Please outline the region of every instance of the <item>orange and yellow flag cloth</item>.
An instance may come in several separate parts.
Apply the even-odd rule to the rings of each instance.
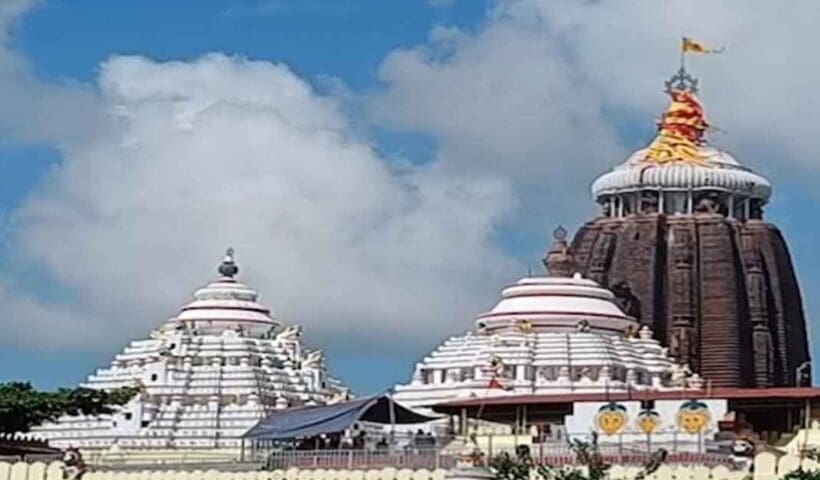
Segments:
[[[704,132],[709,126],[705,118],[702,106],[693,93],[683,90],[672,90],[670,94],[671,100],[666,112],[662,116],[659,121],[659,130],[657,136],[647,148],[645,161],[661,164],[679,161],[688,162],[705,165],[699,150]]]
[[[687,37],[682,37],[681,49],[683,53],[719,53],[723,51],[723,48],[717,49],[711,49],[707,47],[701,42],[692,39]]]

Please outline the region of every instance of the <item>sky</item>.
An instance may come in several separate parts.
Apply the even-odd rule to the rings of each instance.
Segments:
[[[740,1],[566,0],[201,0],[197,2],[70,0],[1,0],[0,5],[0,341],[0,379],[27,379],[44,388],[76,384],[134,338],[142,337],[175,313],[195,289],[211,280],[227,245],[235,247],[242,280],[258,289],[279,320],[305,326],[305,342],[325,351],[331,371],[358,392],[375,392],[408,378],[415,362],[447,336],[470,329],[475,315],[492,307],[502,287],[538,266],[552,229],[561,224],[573,230],[596,211],[588,193],[591,180],[649,141],[665,101],[661,84],[677,69],[679,39],[683,34],[726,49],[724,54],[691,58],[688,68],[700,78],[703,102],[712,123],[720,127],[709,139],[773,181],[774,195],[765,216],[782,229],[791,247],[812,331],[820,272],[817,216],[820,143],[814,115],[820,105],[820,65],[814,51],[820,14],[813,0],[787,2]]]

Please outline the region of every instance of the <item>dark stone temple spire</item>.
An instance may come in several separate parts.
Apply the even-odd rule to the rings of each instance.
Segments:
[[[601,207],[601,215],[581,226],[571,243],[568,253],[576,270],[612,290],[621,299],[632,299],[633,310],[627,313],[649,326],[679,362],[687,364],[714,386],[771,386],[795,384],[801,365],[809,361],[809,349],[801,295],[786,242],[777,227],[763,220],[763,208],[772,193],[768,180],[744,167],[731,155],[710,145],[700,136],[708,125],[695,92],[671,90],[669,108],[659,122],[658,135],[647,147],[632,154],[623,164],[600,176],[592,185],[593,195]]]

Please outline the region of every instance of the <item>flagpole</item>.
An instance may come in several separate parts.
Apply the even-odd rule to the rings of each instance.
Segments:
[[[685,49],[686,37],[682,37],[680,48],[680,67],[681,71],[685,71]]]

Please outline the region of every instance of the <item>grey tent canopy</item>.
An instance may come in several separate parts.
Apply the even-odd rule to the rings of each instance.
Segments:
[[[318,435],[343,431],[358,421],[364,421],[385,424],[411,424],[427,422],[436,419],[415,412],[394,402],[388,395],[379,395],[328,405],[287,409],[275,412],[260,421],[243,436],[252,440],[282,440],[311,437]]]

